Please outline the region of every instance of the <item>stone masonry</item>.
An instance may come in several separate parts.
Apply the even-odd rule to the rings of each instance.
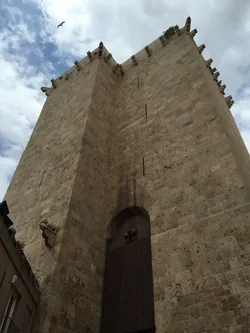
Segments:
[[[197,31],[190,31],[190,17],[183,28],[171,27],[159,38],[121,65],[117,64],[101,42],[96,49],[61,76],[52,82],[52,88],[42,88],[48,97],[32,135],[15,173],[6,195],[11,217],[16,222],[17,238],[25,244],[25,253],[40,284],[42,294],[39,314],[33,331],[38,333],[66,333],[99,332],[102,309],[102,289],[105,261],[106,231],[110,221],[121,209],[134,205],[142,207],[148,212],[151,222],[156,331],[160,333],[216,333],[220,332],[241,333],[250,332],[250,163],[249,156],[229,109],[233,102],[231,96],[224,97],[225,86],[218,81],[219,73],[211,67],[212,59],[206,62],[201,54],[205,46],[197,47],[193,39]]]

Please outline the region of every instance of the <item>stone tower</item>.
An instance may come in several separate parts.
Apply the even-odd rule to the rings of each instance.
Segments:
[[[160,37],[121,65],[116,63],[101,42],[99,47],[57,79],[52,81],[52,88],[42,88],[48,97],[32,135],[11,182],[5,198],[9,206],[11,219],[16,223],[17,238],[25,244],[25,252],[41,286],[42,297],[34,332],[44,333],[113,332],[130,333],[138,331],[164,333],[223,332],[249,332],[250,296],[250,162],[248,153],[229,109],[233,103],[231,96],[224,97],[225,86],[218,81],[219,72],[211,66],[212,60],[204,60],[202,54],[205,45],[197,46],[193,39],[197,31],[190,31],[191,18],[187,18],[184,28],[171,27]],[[121,294],[122,308],[116,297]],[[110,285],[117,291],[112,294]]]

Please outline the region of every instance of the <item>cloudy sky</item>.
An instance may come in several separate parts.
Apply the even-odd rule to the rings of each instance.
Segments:
[[[50,87],[50,80],[62,73],[77,60],[83,58],[88,50],[96,48],[101,39],[117,61],[122,62],[159,36],[165,30],[170,26],[178,24],[182,28],[187,16],[192,16],[192,28],[197,28],[199,32],[195,39],[200,44],[204,43],[207,47],[204,56],[213,58],[215,67],[220,71],[222,80],[227,85],[226,94],[231,94],[236,102],[232,109],[233,114],[246,144],[250,152],[250,0],[136,0],[4,0],[0,0],[0,185],[0,200],[2,199],[39,115],[45,98],[39,88],[44,85]],[[57,29],[56,26],[63,20],[67,21],[63,28]]]

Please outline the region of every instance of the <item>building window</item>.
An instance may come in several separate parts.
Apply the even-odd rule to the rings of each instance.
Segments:
[[[19,332],[18,328],[15,325],[12,319],[18,302],[19,297],[17,293],[18,292],[12,291],[12,293],[8,301],[4,315],[0,327],[0,333],[6,333],[15,332]]]

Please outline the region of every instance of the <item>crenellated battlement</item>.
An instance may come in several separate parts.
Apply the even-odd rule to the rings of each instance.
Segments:
[[[79,61],[75,61],[73,66],[61,76],[56,79],[51,79],[52,87],[42,87],[41,90],[48,96],[64,82],[70,80],[70,78],[80,74],[89,63],[98,60],[103,60],[105,63],[110,64],[110,69],[112,73],[119,77],[123,77],[133,68],[138,66],[145,61],[146,61],[162,48],[166,48],[173,38],[178,38],[183,35],[189,35],[193,40],[197,33],[197,29],[191,30],[191,19],[189,16],[186,20],[185,25],[180,29],[178,25],[169,27],[161,36],[150,44],[145,46],[142,50],[133,55],[122,64],[117,63],[110,52],[105,47],[102,41],[100,42],[98,47],[92,51],[88,51],[86,57]],[[225,96],[225,91],[226,85],[219,81],[218,82],[219,73],[216,68],[211,68],[212,61],[214,60],[210,59],[205,62],[206,66],[210,72],[213,80],[217,83],[220,92]],[[202,57],[202,53],[206,47],[204,44],[197,46],[194,41],[198,51]],[[230,102],[226,101],[226,102],[230,109],[234,102],[232,99]]]
[[[79,75],[81,75],[84,70],[89,64],[96,60],[103,60],[105,63],[110,64],[111,71],[116,72],[117,72],[116,70],[114,71],[115,66],[118,65],[114,59],[113,59],[112,55],[105,47],[103,43],[104,42],[100,42],[98,47],[92,51],[88,51],[86,57],[81,60],[77,60],[75,61],[73,66],[66,71],[66,72],[55,79],[51,79],[51,87],[41,87],[42,92],[43,92],[48,96],[56,89],[66,82],[67,81],[77,77]],[[122,69],[118,71],[122,73]]]

